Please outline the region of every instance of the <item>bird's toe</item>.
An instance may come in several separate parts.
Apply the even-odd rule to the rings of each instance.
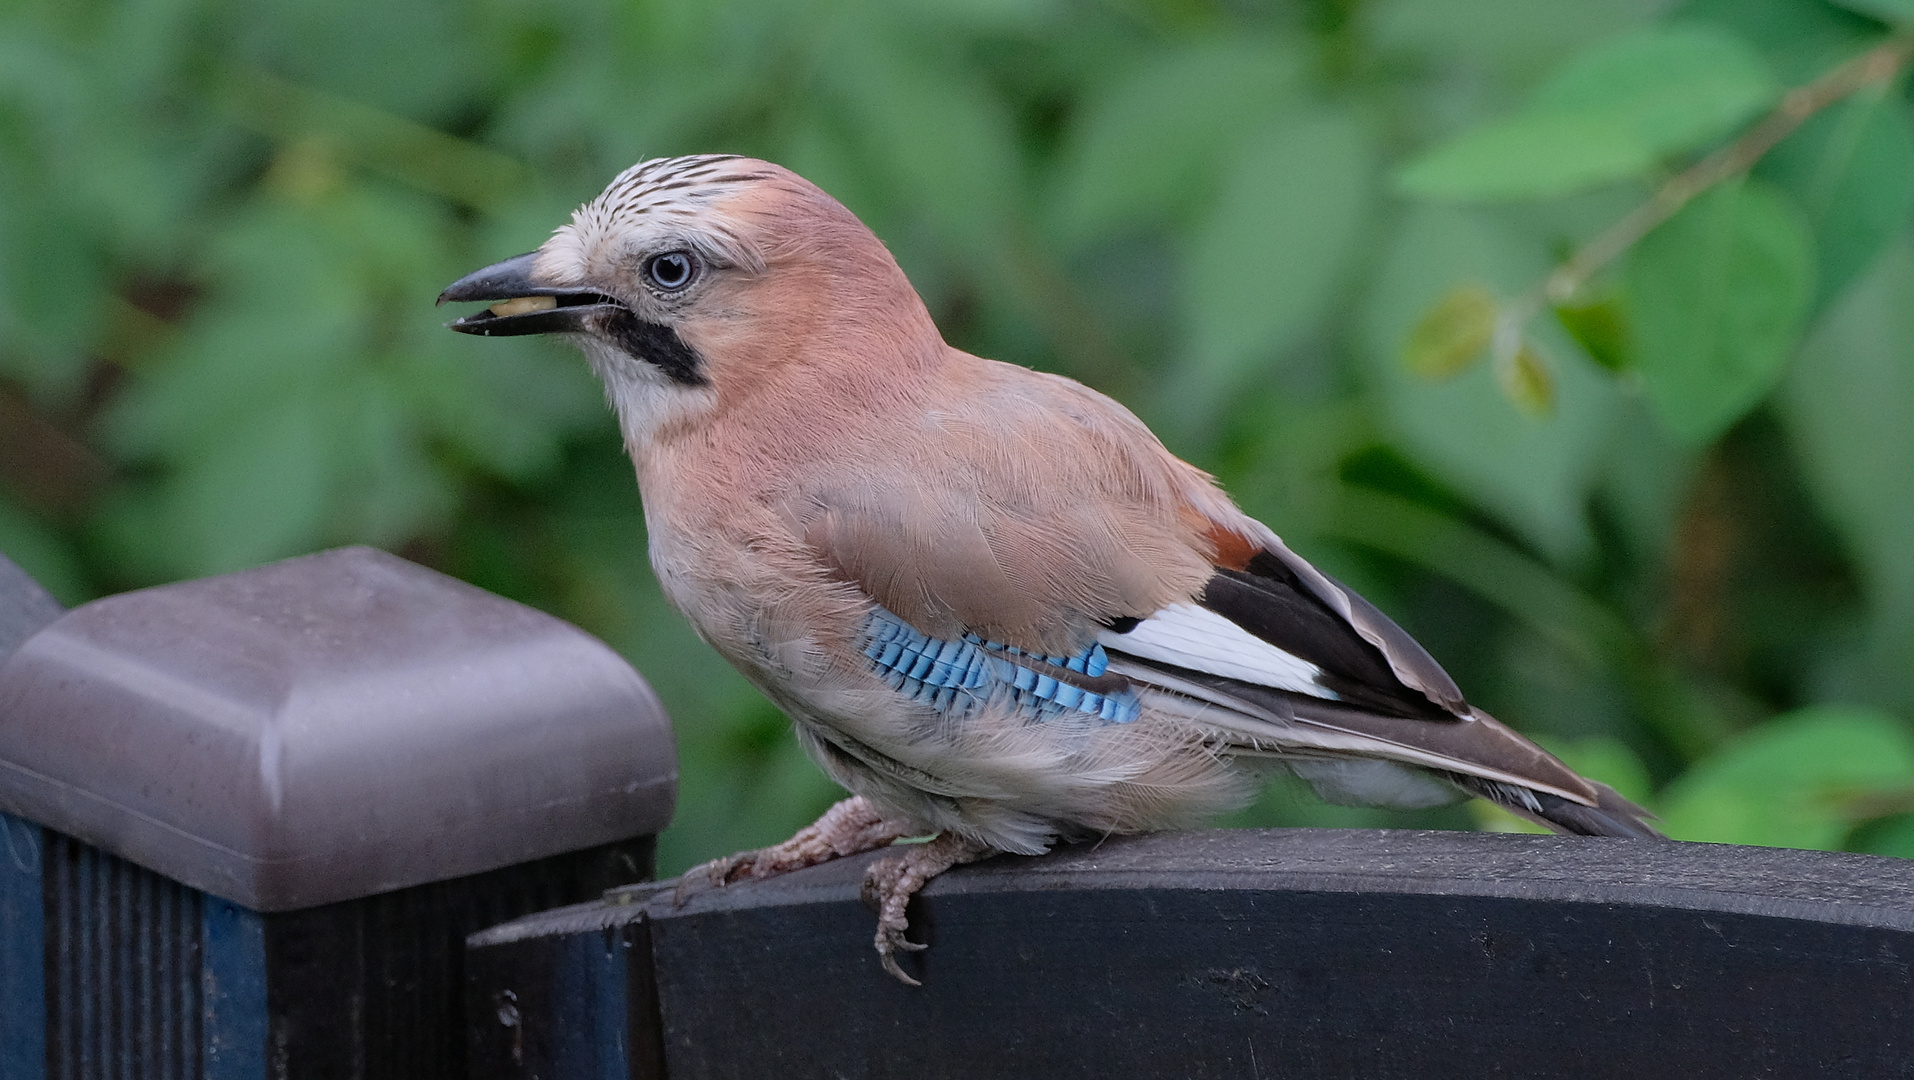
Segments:
[[[903,971],[896,958],[896,952],[918,952],[927,949],[927,945],[910,941],[905,938],[903,928],[880,923],[874,943],[884,970],[895,978],[909,986],[922,986],[921,982]]]
[[[690,869],[680,875],[673,890],[674,907],[681,908],[695,896],[714,889],[719,889],[750,876],[756,860],[757,852],[744,852],[713,860]]]

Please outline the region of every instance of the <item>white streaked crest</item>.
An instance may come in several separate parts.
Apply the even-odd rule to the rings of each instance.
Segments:
[[[754,273],[764,270],[763,256],[728,215],[714,209],[726,199],[773,175],[758,162],[731,155],[697,155],[641,161],[616,177],[604,191],[574,212],[572,220],[559,228],[541,249],[540,271],[558,282],[583,281],[593,255],[609,249],[615,256],[626,241],[646,238],[655,246],[677,242],[695,250],[709,262],[739,267]]]

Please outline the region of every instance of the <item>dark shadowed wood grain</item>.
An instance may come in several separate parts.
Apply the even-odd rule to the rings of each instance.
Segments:
[[[862,859],[698,896],[682,909],[635,893],[624,908],[590,906],[501,928],[521,950],[543,935],[594,934],[647,922],[668,1077],[1387,1077],[1914,1076],[1914,863],[1865,856],[1624,840],[1373,831],[1273,830],[1188,833],[1114,840],[1033,859],[1001,858],[940,877],[912,909],[913,934],[933,948],[905,962],[927,985],[913,990],[884,976],[869,948],[874,916],[856,899]]]

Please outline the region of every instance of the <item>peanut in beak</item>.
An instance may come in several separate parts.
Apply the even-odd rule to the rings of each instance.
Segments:
[[[557,306],[557,299],[552,296],[530,296],[510,299],[492,305],[489,309],[492,314],[499,317],[507,317],[537,311],[553,309]]]

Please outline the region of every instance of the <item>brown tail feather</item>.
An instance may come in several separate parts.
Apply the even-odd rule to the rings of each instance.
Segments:
[[[1590,807],[1551,793],[1517,788],[1512,785],[1459,774],[1451,774],[1452,781],[1465,790],[1493,802],[1515,814],[1557,832],[1575,835],[1660,839],[1662,835],[1647,822],[1653,815],[1620,795],[1607,785],[1589,780],[1597,793],[1597,805]]]

